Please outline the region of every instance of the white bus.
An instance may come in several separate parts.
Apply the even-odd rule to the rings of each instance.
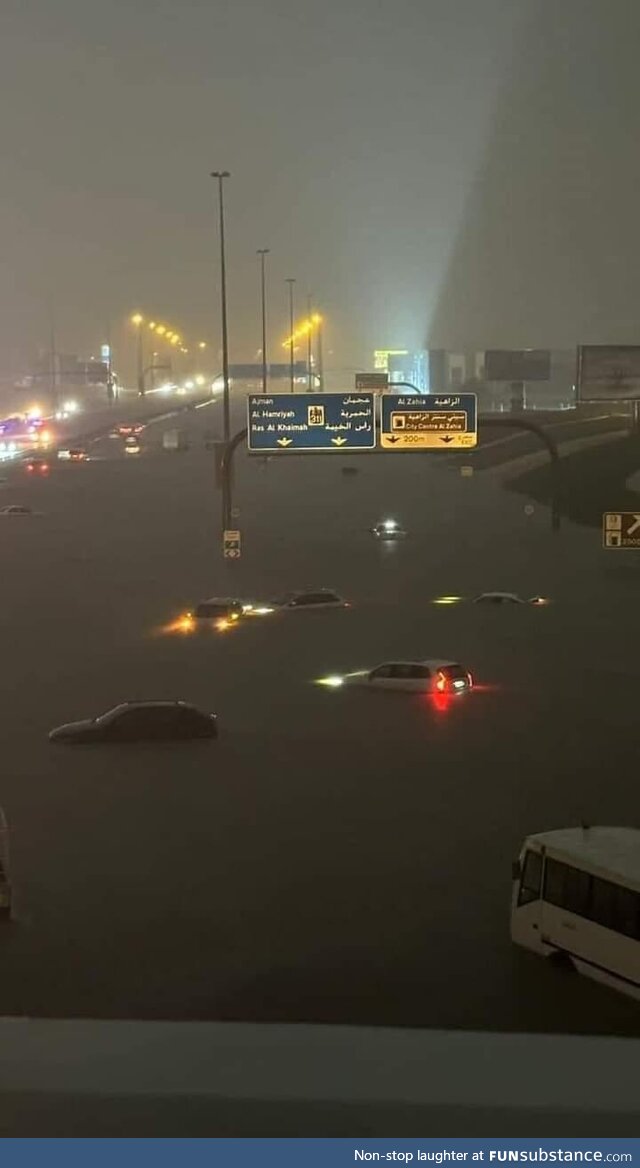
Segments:
[[[544,956],[562,955],[581,973],[640,1000],[640,830],[620,827],[587,826],[550,831],[528,836],[523,845],[519,860],[514,863],[511,917],[511,937],[514,942]]]

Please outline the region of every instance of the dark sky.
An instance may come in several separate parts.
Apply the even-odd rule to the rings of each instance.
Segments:
[[[373,346],[421,345],[471,181],[489,136],[495,100],[511,59],[513,37],[531,0],[183,0],[3,0],[0,21],[0,117],[3,166],[0,199],[2,230],[0,340],[4,367],[47,336],[48,298],[53,295],[59,348],[69,351],[95,349],[110,318],[118,341],[123,319],[135,308],[169,320],[191,338],[216,335],[218,316],[213,169],[229,168],[228,213],[231,359],[252,359],[259,344],[256,247],[270,247],[270,318],[273,344],[286,329],[286,276],[296,276],[301,297],[312,291],[328,317],[328,346],[344,364],[363,364]]]
[[[521,26],[508,72],[495,108],[492,129],[478,170],[468,189],[457,235],[429,327],[432,342],[445,348],[519,346],[571,348],[580,343],[637,343],[640,339],[640,72],[637,53],[640,42],[640,3],[636,0],[536,0]]]

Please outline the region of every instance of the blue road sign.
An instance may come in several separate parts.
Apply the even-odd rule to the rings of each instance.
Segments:
[[[381,398],[381,446],[385,449],[400,451],[405,450],[469,448],[477,446],[477,395],[470,393],[425,394],[419,397],[390,394],[383,394]]]
[[[258,394],[248,396],[248,448],[250,452],[355,452],[376,449],[375,394],[357,391],[352,393]]]

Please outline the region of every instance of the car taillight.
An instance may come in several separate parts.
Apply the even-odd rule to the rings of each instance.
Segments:
[[[446,692],[447,686],[447,680],[446,676],[442,671],[438,671],[436,677],[435,688],[437,692],[442,693]]]
[[[471,674],[467,672],[467,678],[468,684],[470,688],[473,686],[473,679]]]

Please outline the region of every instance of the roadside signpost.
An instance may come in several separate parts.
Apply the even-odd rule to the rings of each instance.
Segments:
[[[376,448],[376,423],[375,394],[357,391],[350,393],[313,393],[257,395],[248,395],[247,441],[249,453],[286,453],[339,452],[348,453],[370,451]]]
[[[603,515],[603,544],[605,548],[619,549],[640,548],[640,513],[624,512],[610,512]]]
[[[223,533],[223,554],[224,558],[233,560],[241,558],[241,532],[237,530],[225,530]]]
[[[477,446],[477,395],[469,393],[445,395],[422,395],[418,400],[413,396],[402,396],[394,394],[383,395],[381,399],[381,445],[383,449],[400,451],[409,450],[470,448]]]

